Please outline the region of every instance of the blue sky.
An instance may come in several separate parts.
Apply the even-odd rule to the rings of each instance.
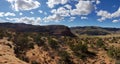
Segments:
[[[6,22],[19,23],[23,23],[35,25],[47,25],[56,24],[60,24],[68,26],[93,26],[110,27],[116,27],[120,28],[120,0],[0,0],[0,22]]]

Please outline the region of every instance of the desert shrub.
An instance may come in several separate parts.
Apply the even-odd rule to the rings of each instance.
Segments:
[[[29,59],[25,56],[20,56],[20,60],[22,60],[26,62],[29,62]]]
[[[111,46],[108,50],[107,53],[109,57],[110,55],[110,57],[115,59],[120,60],[120,48],[119,47],[115,47]]]
[[[59,52],[59,56],[60,56],[62,60],[65,60],[69,59],[69,53],[65,51],[61,51]]]
[[[100,48],[104,46],[104,41],[101,39],[100,39],[96,42],[96,46]]]
[[[22,49],[26,48],[28,45],[29,40],[28,39],[27,37],[19,36],[17,37],[15,37],[14,42],[14,44]]]
[[[32,61],[31,64],[41,64],[36,61]]]
[[[54,39],[49,39],[49,44],[51,48],[55,50],[59,48],[57,41],[53,40]]]
[[[87,55],[86,55],[88,51],[88,49],[87,44],[83,44],[79,43],[80,44],[74,45],[70,47],[72,51],[73,51],[76,56],[82,59],[86,58]]]
[[[3,33],[0,32],[0,38],[1,40],[4,36]]]
[[[29,42],[28,45],[29,50],[30,49],[34,49],[34,43],[33,42]]]
[[[19,35],[15,36],[15,37],[13,41],[15,46],[14,48],[15,52],[17,55],[21,54],[26,51],[30,49],[33,49],[34,48],[34,44],[31,42],[29,42],[29,40],[27,36],[24,36]]]
[[[88,50],[87,44],[83,44],[79,43],[80,44],[74,45],[70,48],[74,51],[85,52],[89,51]]]
[[[61,51],[58,53],[61,58],[61,63],[59,64],[73,64],[73,63],[70,59],[70,55],[69,57],[70,54],[66,51]]]
[[[40,39],[41,37],[42,36],[38,35],[34,37],[34,40],[38,46],[40,46],[44,45],[44,41]]]

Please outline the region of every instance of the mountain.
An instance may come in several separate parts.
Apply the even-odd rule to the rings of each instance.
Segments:
[[[86,26],[82,27],[71,27],[71,31],[76,34],[82,35],[86,35],[84,34],[89,35],[101,35],[114,34],[119,34],[120,32],[120,28],[108,28],[104,27],[90,26]]]
[[[45,26],[33,25],[21,23],[0,23],[0,28],[9,29],[16,32],[34,32],[45,33],[49,35],[62,36],[75,36],[71,33],[70,29],[66,26],[62,25],[51,25]]]

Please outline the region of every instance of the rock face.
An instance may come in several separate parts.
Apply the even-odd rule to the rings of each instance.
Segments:
[[[61,25],[54,25],[42,26],[36,25],[38,26],[32,25],[21,23],[14,23],[16,24],[12,23],[0,23],[0,28],[10,29],[17,32],[33,32],[46,33],[50,35],[61,36],[72,36],[70,37],[74,36],[71,32],[69,28],[67,26]]]

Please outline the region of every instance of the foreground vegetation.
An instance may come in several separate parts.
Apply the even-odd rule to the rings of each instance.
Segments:
[[[18,58],[28,63],[35,64],[41,64],[41,61],[37,61],[37,57],[36,60],[33,60],[26,55],[29,50],[31,50],[35,49],[35,46],[37,46],[41,48],[43,49],[41,50],[48,52],[48,54],[51,50],[52,54],[52,55],[49,56],[54,60],[56,60],[55,58],[56,56],[59,57],[56,62],[56,64],[72,64],[83,63],[87,63],[88,61],[91,62],[87,59],[94,59],[96,58],[99,51],[103,51],[106,52],[106,53],[109,57],[110,58],[114,60],[119,61],[120,59],[120,37],[104,37],[106,38],[98,37],[83,37],[85,38],[79,37],[81,38],[76,37],[60,36],[49,36],[49,34],[40,33],[36,32],[11,32],[7,30],[6,31],[1,29],[0,32],[0,39],[4,39],[2,38],[7,37],[10,42],[11,40],[14,44],[14,52]],[[48,63],[51,61],[47,62],[46,60],[46,63]],[[33,55],[35,55],[34,53]],[[104,61],[103,63],[105,63]],[[116,46],[117,45],[119,46]],[[78,61],[75,61],[76,60]]]

